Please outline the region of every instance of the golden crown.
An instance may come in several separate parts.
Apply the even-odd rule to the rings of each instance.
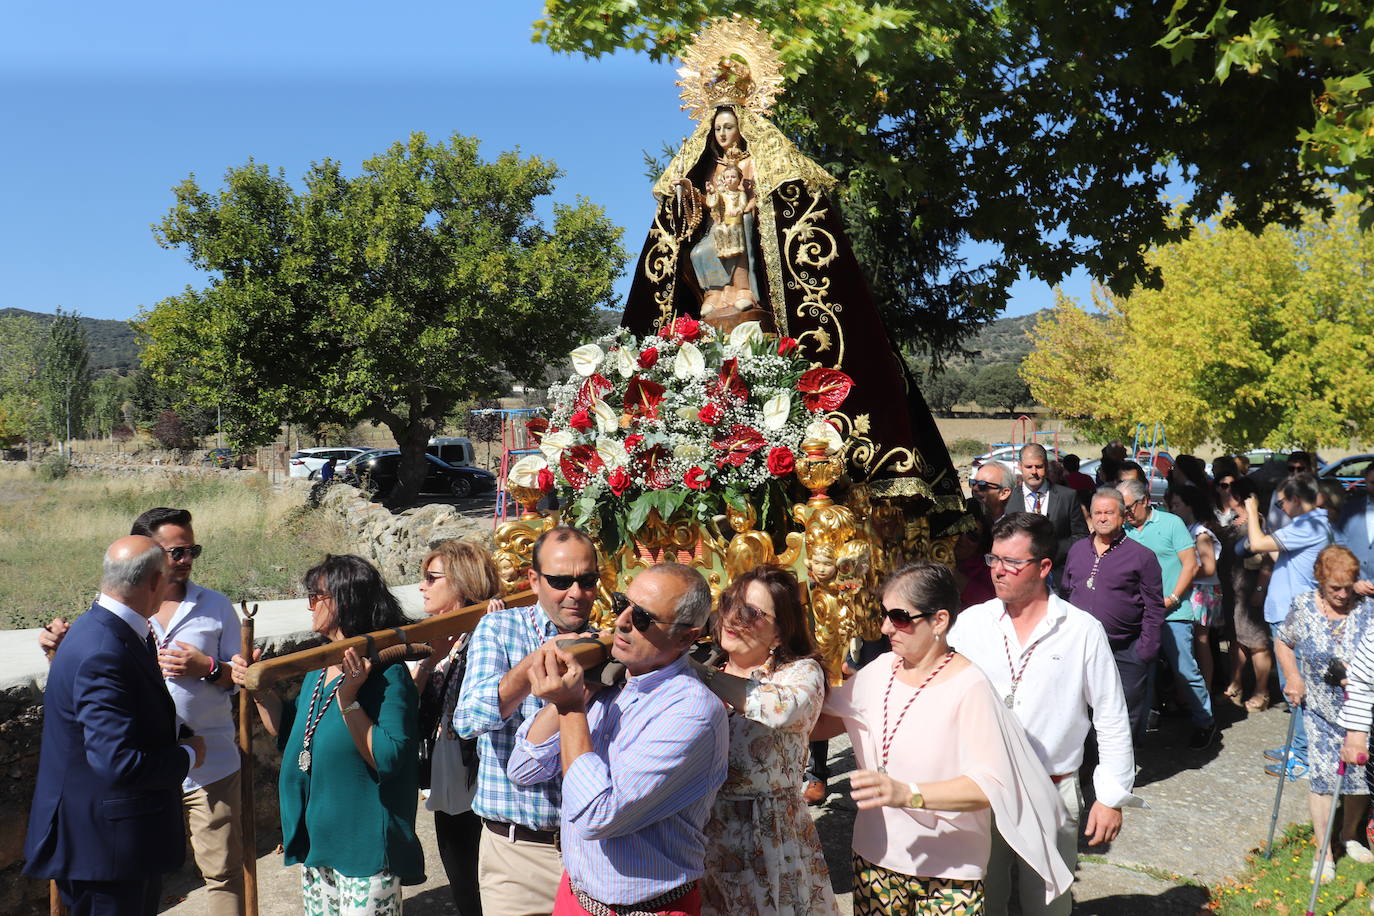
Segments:
[[[733,18],[716,20],[698,34],[681,57],[683,65],[678,71],[684,108],[694,120],[700,120],[719,105],[743,106],[759,114],[766,114],[781,91],[783,82],[780,59],[770,36],[756,20],[745,19],[736,14]]]

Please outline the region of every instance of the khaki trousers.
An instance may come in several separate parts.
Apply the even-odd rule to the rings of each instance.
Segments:
[[[985,901],[985,916],[1007,916],[1009,897],[1014,893],[1018,899],[1022,916],[1068,916],[1072,909],[1071,891],[1067,891],[1046,904],[1044,882],[1040,875],[1013,852],[998,832],[994,821],[990,856],[984,881]],[[1071,874],[1076,871],[1082,802],[1077,773],[1065,777],[1057,785],[1062,800],[1069,813],[1069,820],[1057,833],[1055,843]]]
[[[488,830],[484,823],[480,840],[478,874],[481,895],[483,916],[551,916],[563,869],[561,854],[551,845],[508,839]]]
[[[183,804],[194,858],[206,885],[206,916],[239,916],[243,894],[242,839],[238,813],[241,806],[240,773],[236,771],[229,776],[203,787],[183,794]]]

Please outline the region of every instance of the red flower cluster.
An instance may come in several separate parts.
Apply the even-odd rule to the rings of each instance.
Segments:
[[[777,351],[780,356],[785,356],[798,348],[798,342],[795,338],[789,337],[781,337],[778,342]]]
[[[537,477],[537,486],[542,492],[549,493],[553,491],[555,484],[555,479],[552,472],[549,468],[545,467],[539,470]]]
[[[791,450],[781,446],[772,448],[767,457],[767,466],[770,473],[780,477],[790,475],[795,469],[795,459]]]
[[[709,402],[698,411],[697,416],[702,423],[709,425],[714,425],[722,419],[724,411],[718,405],[713,402]]]
[[[615,496],[620,496],[632,485],[632,480],[629,474],[622,468],[615,468],[607,477],[607,484]]]
[[[701,323],[697,320],[687,316],[682,316],[675,320],[672,326],[670,334],[671,338],[680,341],[690,342],[695,341],[701,336]]]
[[[710,485],[710,480],[705,471],[700,466],[693,466],[686,473],[684,477],[684,483],[688,488],[696,490],[702,490],[707,489]]]
[[[588,409],[584,408],[574,411],[569,418],[569,426],[576,430],[584,432],[593,428],[593,423]]]
[[[638,364],[640,368],[647,369],[651,368],[657,363],[659,356],[657,348],[653,347],[648,347],[641,352],[638,358]]]

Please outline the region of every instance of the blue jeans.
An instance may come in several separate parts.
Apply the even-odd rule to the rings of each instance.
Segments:
[[[1308,740],[1304,718],[1299,709],[1294,708],[1289,713],[1297,717],[1291,747],[1291,760],[1307,765],[1307,758]],[[1281,666],[1277,664],[1277,657],[1274,666],[1278,673],[1280,690],[1285,686],[1286,679]],[[1280,624],[1276,623],[1269,624],[1272,639],[1278,640],[1278,631]],[[1263,685],[1264,692],[1260,695],[1267,695],[1268,685]],[[1258,685],[1255,692],[1262,693]]]
[[[1195,727],[1205,727],[1213,723],[1213,718],[1209,692],[1193,652],[1193,621],[1166,621],[1161,632],[1161,649],[1169,666],[1175,673],[1176,680],[1189,689],[1181,692]]]

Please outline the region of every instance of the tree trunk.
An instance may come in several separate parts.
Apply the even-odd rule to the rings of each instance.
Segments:
[[[384,495],[384,504],[389,508],[396,509],[412,505],[420,494],[422,484],[427,474],[426,447],[434,429],[434,423],[426,418],[407,423],[387,424],[401,449],[398,467],[398,478],[395,486],[390,493]]]

